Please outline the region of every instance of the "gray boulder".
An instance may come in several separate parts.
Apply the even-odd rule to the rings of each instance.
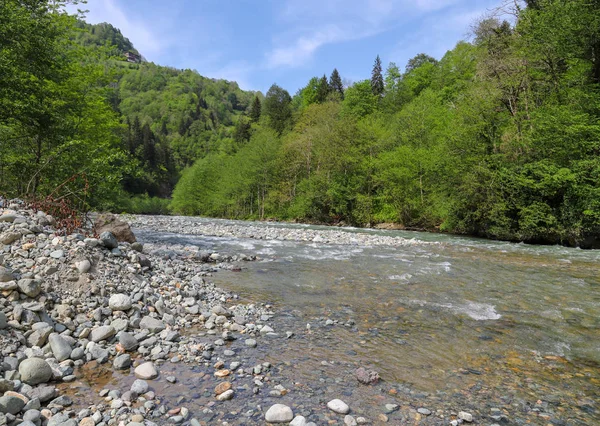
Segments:
[[[19,366],[19,372],[21,377],[21,381],[30,385],[35,385],[48,382],[53,377],[53,372],[49,364],[45,360],[38,358],[30,358],[22,361]]]
[[[144,329],[148,329],[149,331],[153,333],[157,333],[165,329],[165,325],[162,321],[149,316],[144,316],[140,322],[140,328]]]
[[[39,281],[31,279],[22,279],[17,282],[20,292],[21,292],[31,298],[35,298],[40,294],[41,290],[41,284]]]
[[[111,326],[102,326],[91,331],[90,337],[91,342],[99,342],[103,340],[106,340],[112,337],[116,334],[116,330]]]
[[[25,405],[24,400],[16,396],[9,395],[11,396],[6,396],[0,397],[0,412],[7,414],[15,415],[21,411]]]
[[[0,282],[5,283],[3,282],[8,282],[14,280],[14,276],[11,270],[7,269],[6,267],[0,266]]]
[[[139,347],[139,344],[136,338],[129,333],[125,332],[121,332],[119,336],[119,342],[124,349],[129,352],[134,351]]]
[[[116,238],[111,232],[105,231],[100,234],[100,239],[106,248],[111,249],[117,248],[118,246],[118,242]]]
[[[60,362],[70,358],[70,354],[71,356],[72,349],[69,343],[61,335],[57,334],[51,334],[48,339],[53,353],[56,359]]]

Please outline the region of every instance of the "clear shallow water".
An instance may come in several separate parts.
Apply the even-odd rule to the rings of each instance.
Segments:
[[[308,380],[318,362],[325,360],[340,361],[351,360],[374,367],[386,381],[409,384],[425,392],[463,392],[474,380],[490,392],[490,397],[513,392],[526,399],[561,399],[565,407],[582,410],[583,424],[595,424],[590,419],[599,419],[597,403],[600,398],[600,252],[552,246],[533,246],[414,232],[344,229],[348,232],[398,236],[436,243],[399,247],[347,245],[170,234],[139,229],[135,233],[143,240],[197,245],[210,250],[258,255],[262,261],[246,263],[242,272],[219,272],[213,279],[218,285],[237,292],[248,300],[272,302],[280,311],[289,313],[301,328],[305,322],[322,327],[325,318],[337,319],[342,324],[350,319],[355,321],[358,332],[352,333],[342,325],[331,326],[328,342],[311,344],[309,352],[304,340],[289,341],[278,356],[296,364],[295,375]],[[329,228],[302,225],[249,223],[247,225],[319,229]],[[245,222],[218,221],[244,226]]]

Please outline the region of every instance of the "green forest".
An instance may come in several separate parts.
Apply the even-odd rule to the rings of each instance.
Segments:
[[[600,226],[600,0],[530,0],[515,8],[510,19],[484,18],[473,26],[473,36],[437,59],[423,53],[400,65],[375,58],[369,78],[345,86],[337,69],[311,79],[293,95],[275,83],[265,94],[242,91],[235,82],[205,78],[193,70],[182,70],[124,58],[127,52],[140,55],[128,39],[109,24],[90,25],[63,12],[64,2],[2,0],[0,20],[0,194],[29,198],[44,196],[84,197],[91,208],[121,212],[168,213],[244,219],[281,220],[362,226],[383,224],[534,243],[597,247]]]

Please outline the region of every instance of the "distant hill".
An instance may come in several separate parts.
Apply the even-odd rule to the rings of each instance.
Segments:
[[[116,28],[112,25],[108,23],[90,24],[80,20],[76,25],[82,30],[76,34],[76,41],[85,46],[96,46],[100,47],[107,46],[111,46],[111,56],[118,57],[125,61],[125,54],[129,52],[138,57],[141,57],[140,52],[137,51],[130,40],[121,33],[120,29]]]
[[[211,153],[233,153],[238,147],[234,136],[237,123],[242,122],[256,93],[241,90],[236,82],[203,77],[195,70],[181,70],[142,61],[127,60],[126,53],[141,58],[140,53],[129,39],[123,35],[119,29],[108,23],[91,24],[79,20],[78,26],[81,30],[74,39],[80,44],[89,47],[108,48],[109,67],[116,76],[116,81],[109,89],[109,98],[113,109],[119,113],[124,129],[122,139],[123,146],[139,161],[141,167],[124,181],[124,187],[129,193],[163,197],[169,196],[183,169]]]

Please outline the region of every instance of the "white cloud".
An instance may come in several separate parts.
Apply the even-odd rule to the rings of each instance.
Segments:
[[[274,46],[266,55],[266,67],[270,69],[281,67],[294,68],[307,64],[318,50],[325,45],[361,39],[386,31],[402,23],[406,23],[427,13],[431,13],[451,6],[461,0],[287,0],[280,9],[279,18],[286,29],[275,38]]]
[[[267,68],[275,68],[283,66],[292,67],[299,66],[306,63],[317,49],[325,44],[342,41],[348,36],[336,26],[330,26],[309,36],[302,36],[295,41],[292,45],[276,48],[267,54]]]

